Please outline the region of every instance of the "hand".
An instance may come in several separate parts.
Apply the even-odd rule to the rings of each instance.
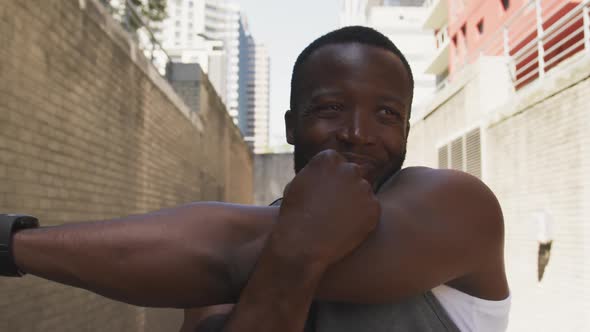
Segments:
[[[345,158],[333,150],[326,150],[317,154],[296,176],[285,191],[285,195],[281,207],[277,224],[273,230],[270,242],[274,251],[284,258],[306,263],[318,263],[326,267],[338,261],[359,246],[378,223],[381,211],[380,205],[373,192],[370,184],[362,178],[360,168],[355,164],[346,162]]]

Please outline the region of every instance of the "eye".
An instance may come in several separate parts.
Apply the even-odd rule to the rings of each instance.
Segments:
[[[333,103],[329,103],[325,104],[321,104],[312,106],[311,111],[311,112],[319,117],[334,117],[340,114],[343,110],[343,109],[342,105]]]
[[[402,116],[400,112],[394,109],[387,107],[381,107],[378,112],[379,115],[387,118],[390,119],[402,120]]]
[[[321,105],[317,107],[321,110],[334,111],[341,111],[342,108],[341,105],[333,104],[328,104],[324,105]]]

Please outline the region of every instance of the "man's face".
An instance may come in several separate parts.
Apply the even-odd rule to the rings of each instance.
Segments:
[[[405,156],[406,140],[409,128],[408,121],[412,98],[409,76],[400,59],[390,51],[363,44],[350,43],[326,45],[315,51],[303,65],[297,99],[297,110],[288,111],[285,116],[288,142],[295,146],[295,169],[298,173],[316,153],[326,149],[333,149],[341,153],[349,161],[359,165],[364,178],[376,188],[390,176],[401,169]]]

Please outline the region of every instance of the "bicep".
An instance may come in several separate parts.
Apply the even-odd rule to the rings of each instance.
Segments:
[[[502,259],[503,227],[502,215],[494,195],[479,180],[461,173],[432,170],[420,170],[411,174],[405,173],[389,188],[378,195],[382,205],[381,221],[372,234],[351,254],[329,268],[324,275],[315,295],[319,300],[365,303],[391,302],[424,292],[434,287],[474,272],[482,261]],[[234,272],[234,296],[246,283],[249,275],[265,242],[267,232],[257,232],[258,236],[235,247]],[[267,231],[272,227],[267,225]]]
[[[481,188],[482,184],[472,179],[453,179],[454,185],[441,191],[429,190],[432,184],[422,187],[413,181],[399,183],[391,192],[381,195],[382,207],[382,217],[379,226],[355,252],[330,268],[325,275],[318,290],[318,297],[325,300],[362,302],[388,302],[419,294],[434,287],[474,272],[480,262],[489,258],[493,259],[501,245],[503,234],[501,213],[494,203],[496,197]]]

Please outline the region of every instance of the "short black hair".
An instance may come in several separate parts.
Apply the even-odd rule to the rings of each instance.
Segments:
[[[298,95],[301,72],[303,65],[312,54],[316,50],[324,46],[332,44],[339,44],[358,43],[378,47],[389,51],[396,55],[401,60],[403,65],[407,71],[409,76],[411,90],[413,96],[414,84],[414,80],[411,68],[404,55],[390,39],[381,33],[371,28],[362,26],[348,26],[328,33],[320,37],[307,46],[300,54],[297,59],[293,68],[291,80],[290,109],[295,112],[297,105],[296,100]]]

